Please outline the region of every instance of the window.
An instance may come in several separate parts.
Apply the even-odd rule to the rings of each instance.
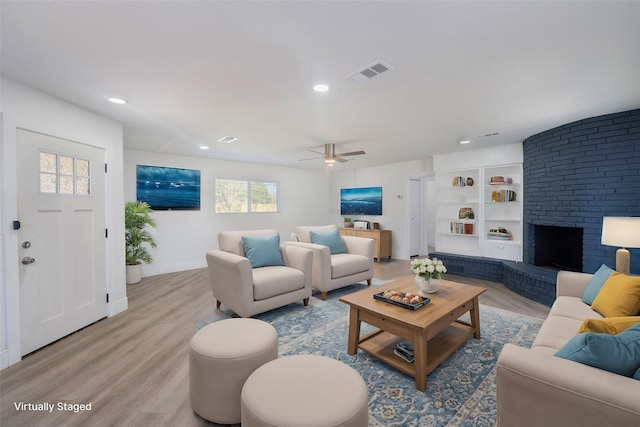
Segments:
[[[40,152],[40,193],[50,194],[89,196],[91,193],[91,166],[89,160],[77,158],[71,156],[46,152]]]
[[[215,213],[243,213],[278,212],[278,184],[274,182],[258,181],[252,181],[232,179],[221,179],[219,178],[215,180]]]

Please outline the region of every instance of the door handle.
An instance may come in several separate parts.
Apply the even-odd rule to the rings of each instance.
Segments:
[[[35,258],[30,257],[26,256],[21,259],[22,264],[27,265],[35,262]]]

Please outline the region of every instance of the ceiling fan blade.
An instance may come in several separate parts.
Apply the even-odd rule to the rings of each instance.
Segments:
[[[323,152],[318,151],[310,149],[307,149],[307,151],[312,152],[318,154],[322,156],[325,156],[325,153]]]
[[[322,157],[314,157],[310,158],[298,159],[298,161],[314,160],[317,159],[324,159],[324,156],[320,156]]]
[[[343,153],[339,153],[334,156],[338,157],[344,157],[349,156],[362,155],[366,154],[366,152],[361,150],[359,151],[349,152]]]
[[[344,159],[339,156],[336,155],[334,158],[335,161],[342,163],[344,163],[348,161],[347,159]]]

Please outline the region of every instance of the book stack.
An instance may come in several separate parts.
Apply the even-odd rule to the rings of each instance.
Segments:
[[[453,234],[473,234],[473,224],[460,222],[451,222],[450,225],[450,232]]]
[[[512,234],[509,232],[503,227],[498,227],[494,228],[490,228],[489,232],[488,233],[488,238],[494,240],[512,240]]]
[[[516,192],[511,190],[494,190],[496,191],[492,191],[492,202],[511,202],[516,200]]]
[[[407,340],[404,340],[397,344],[396,348],[393,353],[395,354],[404,360],[410,363],[414,363],[414,352],[413,343]]]
[[[452,184],[453,186],[464,187],[466,186],[466,180],[465,178],[460,176],[457,176],[452,179]]]

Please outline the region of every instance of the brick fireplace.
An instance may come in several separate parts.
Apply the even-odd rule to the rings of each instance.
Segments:
[[[540,226],[571,229],[582,230],[582,244],[571,249],[571,233],[559,235],[557,241],[560,246],[569,245],[566,250],[578,251],[582,259],[581,271],[593,273],[604,263],[615,267],[615,247],[604,246],[600,243],[603,216],[640,216],[640,109],[585,119],[558,127],[527,138],[523,143],[524,155],[524,234],[523,261],[534,266],[540,249],[536,236],[536,229]],[[640,251],[632,250],[632,273],[640,274]]]
[[[433,254],[444,261],[450,273],[502,282],[507,287],[537,302],[549,305],[555,300],[555,277],[559,269],[593,273],[604,263],[615,268],[615,247],[601,245],[602,216],[640,216],[640,109],[588,118],[557,127],[530,137],[523,142],[523,222],[523,263],[440,253]],[[631,248],[632,258],[631,274],[640,274],[640,250]]]

